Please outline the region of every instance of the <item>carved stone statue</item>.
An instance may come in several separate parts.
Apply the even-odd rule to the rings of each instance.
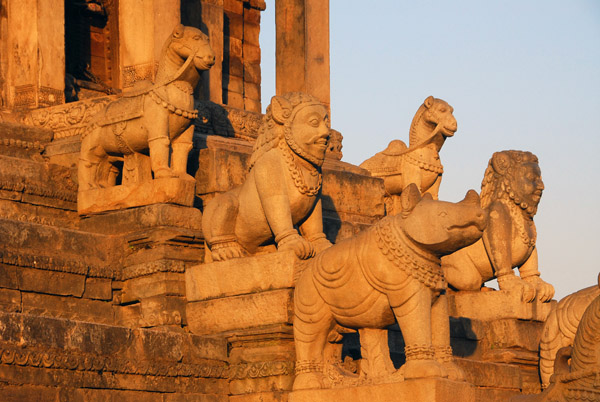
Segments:
[[[531,302],[537,297],[542,302],[550,301],[554,294],[553,286],[543,281],[538,270],[538,256],[536,246],[536,229],[533,221],[544,187],[537,157],[530,152],[512,151],[495,152],[489,163],[482,182],[481,205],[489,213],[489,222],[481,240],[474,244],[442,259],[442,266],[449,284],[457,290],[479,290],[484,282],[497,278],[500,290],[516,291],[524,301]],[[515,267],[519,267],[520,279],[512,272]]]
[[[554,362],[558,352],[562,347],[572,346],[578,326],[583,315],[588,306],[596,297],[600,296],[600,286],[591,286],[569,295],[562,299],[558,303],[551,311],[545,323],[540,343],[540,376],[542,381],[542,385],[545,389],[550,383],[550,378],[554,371]]]
[[[588,305],[584,312],[578,325],[572,346],[567,346],[558,350],[554,365],[554,374],[550,379],[550,384],[542,394],[512,397],[511,401],[518,402],[561,402],[600,401],[600,296],[596,296]]]
[[[149,153],[151,171],[155,178],[176,177],[194,179],[186,173],[188,154],[192,147],[192,139],[194,128],[192,124],[197,115],[194,105],[193,91],[199,81],[201,71],[209,69],[216,60],[206,35],[196,28],[178,25],[168,39],[163,49],[154,85],[147,82],[139,84],[137,88],[105,106],[99,114],[88,132],[83,134],[78,172],[80,192],[101,187],[114,186],[118,171],[108,165],[112,162],[124,159],[123,182],[152,179],[150,173],[144,164],[144,154]]]
[[[307,259],[319,251],[331,245],[323,232],[321,197],[321,166],[324,160],[330,134],[329,116],[326,107],[314,97],[301,93],[289,93],[284,95],[272,97],[250,160],[250,168],[247,178],[242,185],[216,197],[208,203],[203,213],[203,230],[214,261],[230,259],[254,253],[259,246],[274,239],[279,250],[293,250],[300,259]],[[299,226],[300,234],[295,227]]]
[[[415,184],[411,184],[401,195],[402,210],[398,215],[384,218],[377,224],[353,238],[340,242],[305,263],[306,267],[297,281],[294,297],[295,310],[294,329],[297,362],[294,389],[321,388],[326,385],[323,373],[323,353],[329,333],[335,325],[351,329],[384,328],[397,320],[405,341],[406,364],[401,369],[405,378],[446,377],[451,373],[453,378],[461,378],[460,369],[453,364],[450,343],[448,309],[445,293],[446,283],[440,264],[440,257],[479,240],[486,223],[486,215],[479,205],[479,195],[470,190],[464,200],[456,204],[433,200],[430,193],[422,197]]]
[[[429,96],[419,108],[411,123],[408,149],[402,140],[392,140],[385,150],[363,162],[360,166],[369,171],[373,177],[383,177],[386,191],[386,207],[389,215],[394,214],[394,208],[399,209],[397,202],[397,197],[408,184],[415,183],[422,194],[428,192],[437,200],[443,169],[440,162],[439,153],[447,137],[453,136],[457,129],[457,122],[453,115],[453,108],[443,100]]]

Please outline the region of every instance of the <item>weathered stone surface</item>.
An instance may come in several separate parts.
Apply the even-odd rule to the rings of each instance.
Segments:
[[[199,335],[214,334],[230,331],[281,323],[291,323],[293,313],[292,308],[292,290],[284,289],[259,293],[211,300],[187,303],[186,310],[188,325],[192,333]]]
[[[103,278],[86,278],[85,283],[85,289],[82,297],[93,299],[104,300],[112,300],[112,280]]]
[[[20,291],[12,289],[8,289],[0,288],[0,311],[7,312],[21,312],[21,295]]]
[[[25,292],[22,292],[22,313],[27,314],[61,318],[65,319],[87,321],[109,324],[115,324],[114,308],[111,303],[105,301],[85,299]]]
[[[291,392],[288,397],[289,402],[318,402],[322,401],[359,402],[389,402],[401,400],[427,402],[453,402],[458,400],[466,402],[475,402],[476,389],[473,385],[462,382],[456,382],[443,379],[416,379],[397,383],[322,390],[304,390]]]
[[[195,182],[188,180],[183,180],[175,178],[161,178],[150,181],[142,182],[136,185],[127,185],[116,186],[104,189],[97,189],[78,192],[78,213],[81,215],[86,215],[108,211],[135,207],[159,203],[173,203],[185,206],[189,206],[193,205],[194,189]]]
[[[83,275],[43,270],[39,269],[21,268],[16,271],[17,273],[18,288],[23,291],[43,293],[59,295],[81,297],[84,293],[86,277]]]
[[[463,292],[452,292],[448,294],[449,314],[454,317],[466,317],[479,320],[488,321],[511,318],[516,319],[540,321],[545,321],[554,303],[545,303],[535,300],[529,303],[524,302],[513,294],[507,291],[491,291],[485,292],[475,291],[471,292],[465,291]]]
[[[0,154],[12,157],[37,160],[42,162],[41,154],[45,147],[52,139],[53,135],[52,131],[38,128],[30,127],[14,123],[0,122]]]
[[[177,296],[181,296],[185,295],[185,285],[183,273],[165,272],[156,273],[126,280],[124,283],[121,302],[126,303],[137,301],[150,297],[162,295]]]
[[[71,169],[62,166],[28,160],[9,157],[0,155],[0,190],[13,191],[20,196],[17,201],[24,197],[28,203],[45,205],[61,209],[74,210],[76,199],[77,186]]]
[[[192,302],[244,294],[255,293],[276,289],[289,288],[293,286],[295,265],[298,260],[292,251],[287,251],[249,257],[238,260],[217,262],[209,264],[203,264],[188,268],[185,273],[186,293],[187,300]]]

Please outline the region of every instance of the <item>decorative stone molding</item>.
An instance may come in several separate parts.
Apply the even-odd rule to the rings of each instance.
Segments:
[[[21,123],[47,129],[54,131],[54,140],[58,139],[81,135],[88,127],[94,115],[103,109],[105,105],[115,98],[115,96],[105,96],[66,104],[32,111],[24,115],[21,120]]]
[[[245,363],[229,366],[229,380],[240,380],[250,378],[260,378],[272,376],[287,375],[294,375],[294,363],[289,361],[268,361],[264,362]]]
[[[60,90],[44,86],[38,87],[33,84],[17,86],[14,89],[15,93],[14,104],[15,109],[23,109],[41,107],[46,107],[58,105],[64,102],[64,93]]]
[[[161,272],[185,273],[185,261],[161,259],[156,261],[128,266],[123,269],[120,280],[126,280],[156,273]]]
[[[104,356],[93,354],[76,354],[63,351],[53,351],[34,349],[26,349],[3,347],[0,350],[0,362],[7,365],[11,365],[84,371],[97,371],[125,374],[143,375],[163,377],[227,378],[229,369],[225,366],[178,363],[173,363],[162,361],[152,361],[122,358],[117,356]]]
[[[123,69],[123,88],[128,88],[133,86],[136,82],[146,80],[153,80],[158,67],[158,62],[148,62],[150,63],[137,64],[139,65],[125,66]]]
[[[43,256],[26,253],[21,250],[17,252],[0,248],[0,262],[4,264],[25,267],[41,269],[60,272],[77,274],[96,277],[109,278],[113,278],[115,274],[112,267],[107,266],[99,266],[88,263],[75,260],[51,256]]]

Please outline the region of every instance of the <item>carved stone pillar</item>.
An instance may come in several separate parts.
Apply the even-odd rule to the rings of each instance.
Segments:
[[[64,45],[64,2],[50,2],[42,0],[3,0],[0,4],[1,35],[3,46],[0,58],[0,84],[2,91],[0,102],[2,108],[13,109],[31,109],[64,103],[64,74],[65,68]]]
[[[278,95],[292,91],[299,91],[308,93],[316,97],[329,107],[330,103],[329,36],[329,1],[317,0],[276,0],[276,91]]]
[[[162,49],[162,45],[175,26],[180,22],[180,8],[178,0],[119,0],[119,55],[121,71],[121,85],[123,89],[131,88],[137,81],[153,79],[156,71],[157,63]]]

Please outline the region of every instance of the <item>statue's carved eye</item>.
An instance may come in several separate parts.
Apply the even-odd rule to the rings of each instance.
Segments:
[[[442,218],[443,218],[447,216],[447,212],[446,211],[442,211],[437,215]]]
[[[320,122],[319,123],[319,119],[315,118],[311,118],[309,121],[309,122],[312,126],[316,127],[318,126]]]
[[[192,38],[195,40],[200,40],[201,38],[201,36],[200,35],[196,35]]]
[[[441,113],[446,113],[447,111],[448,110],[444,107],[443,106],[440,110]]]

